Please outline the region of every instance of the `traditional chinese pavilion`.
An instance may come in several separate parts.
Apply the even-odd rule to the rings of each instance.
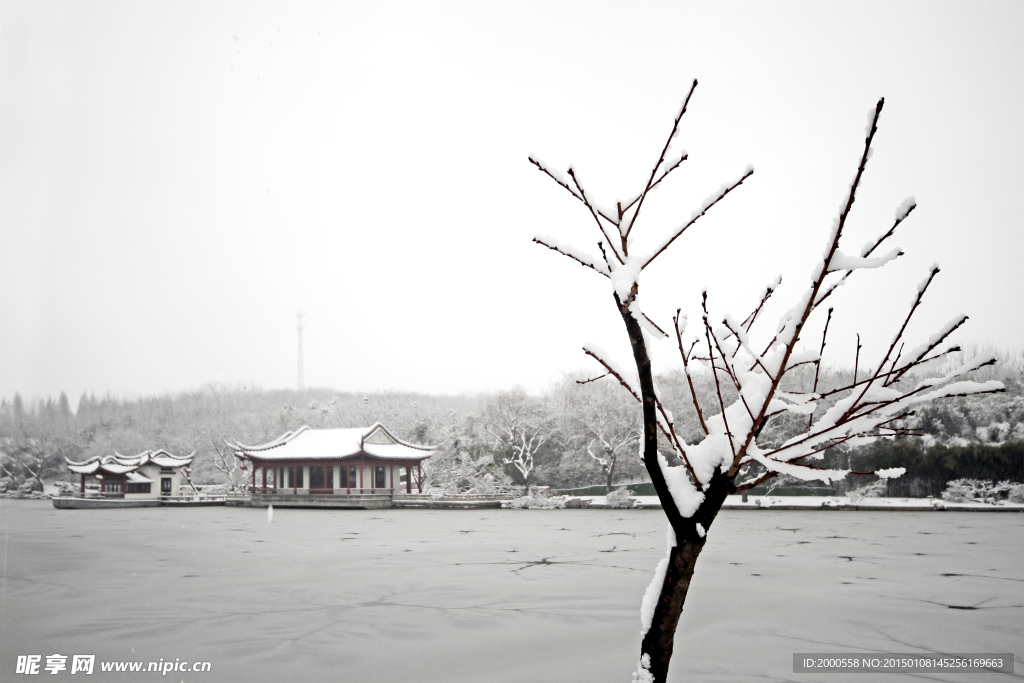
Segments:
[[[252,446],[233,441],[227,442],[237,458],[243,461],[243,468],[252,467],[252,501],[254,505],[272,505],[326,507],[389,507],[395,492],[411,493],[414,480],[418,492],[422,492],[422,461],[434,454],[433,449],[399,440],[380,423],[367,428],[314,429],[304,426],[265,444]]]
[[[100,495],[105,498],[118,498],[142,500],[178,496],[181,491],[181,483],[187,468],[192,462],[194,453],[186,457],[175,456],[162,449],[154,451],[145,451],[135,456],[124,456],[118,453],[102,457],[96,456],[82,462],[74,462],[65,458],[69,471],[80,475],[80,493],[84,498],[86,478],[90,477],[100,482]]]

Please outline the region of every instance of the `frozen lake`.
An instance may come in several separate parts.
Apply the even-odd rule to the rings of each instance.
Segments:
[[[54,510],[48,501],[0,500],[3,580],[0,584],[0,682],[34,679],[15,675],[16,655],[95,654],[98,661],[210,661],[211,673],[93,673],[92,681],[416,681],[443,683],[628,682],[639,650],[639,601],[664,550],[666,524],[661,510],[454,511],[428,510],[345,511],[277,509],[270,524],[265,508]],[[885,677],[886,681],[1008,681],[1024,677],[1024,514],[948,512],[818,512],[724,511],[710,532],[680,628],[671,678],[676,681],[850,681],[859,675],[792,674],[793,652],[959,653],[1016,652],[1016,674],[919,674]],[[43,673],[44,680],[79,680],[79,675]]]

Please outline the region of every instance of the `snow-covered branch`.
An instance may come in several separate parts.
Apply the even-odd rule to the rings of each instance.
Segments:
[[[689,220],[678,228],[643,261],[642,268],[645,268],[661,254],[679,237],[698,220],[706,214],[711,208],[724,199],[727,195],[738,187],[754,173],[753,166],[748,166],[740,178],[733,182],[725,184],[714,194],[708,197],[702,205],[694,211]]]
[[[688,156],[684,153],[679,160],[675,163],[655,182],[655,177],[664,160],[671,143],[678,131],[680,122],[687,109],[698,82],[695,78],[690,89],[684,100],[681,108],[673,123],[671,130],[659,157],[653,168],[644,190],[636,201],[636,207],[631,216],[628,224],[624,229],[620,227],[623,244],[629,236],[639,215],[642,204],[649,193],[665,176],[680,165],[680,163]]]
[[[606,277],[612,276],[607,265],[597,263],[592,257],[568,245],[564,245],[553,239],[547,236],[537,235],[532,241],[564,255],[580,264],[593,270]]]

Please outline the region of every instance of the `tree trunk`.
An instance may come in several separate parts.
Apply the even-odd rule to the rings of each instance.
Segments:
[[[676,530],[676,546],[669,551],[669,562],[650,626],[641,643],[641,662],[646,654],[649,658],[647,667],[654,683],[664,683],[667,679],[668,668],[673,652],[675,634],[683,609],[697,561],[705,543],[707,531],[711,526],[727,496],[736,490],[731,481],[721,470],[717,470],[709,487],[705,492],[705,500],[683,530]],[[698,533],[698,524],[704,530],[704,534]]]
[[[676,538],[676,546],[669,550],[668,566],[648,631],[644,634],[641,646],[641,666],[650,673],[645,679],[654,683],[665,683],[673,649],[675,632],[680,618],[698,557],[704,545],[707,532],[729,494],[735,492],[735,487],[730,477],[720,469],[716,470],[705,492],[705,500],[691,517],[683,517],[672,496],[658,460],[657,437],[656,395],[650,361],[641,327],[616,294],[615,300],[626,327],[638,372],[643,412],[643,460]],[[645,678],[638,677],[634,679],[643,682]]]
[[[644,636],[641,645],[641,658],[648,655],[647,668],[656,683],[661,683],[667,680],[667,673],[673,651],[675,634],[699,555],[703,547],[703,542],[677,541],[677,545],[670,550],[668,566],[649,630]]]

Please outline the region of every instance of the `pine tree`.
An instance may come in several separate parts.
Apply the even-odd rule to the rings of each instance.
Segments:
[[[58,401],[58,409],[60,416],[66,420],[70,419],[71,415],[71,411],[68,398],[65,392],[61,391]]]

